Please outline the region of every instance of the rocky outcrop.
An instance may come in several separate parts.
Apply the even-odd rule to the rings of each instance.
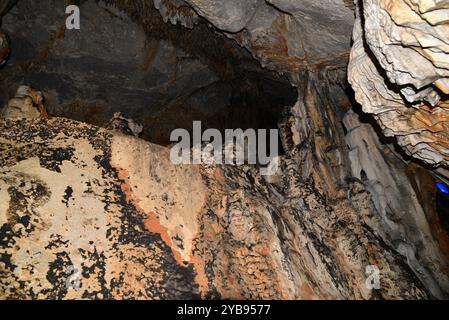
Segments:
[[[344,125],[347,130],[346,139],[349,149],[349,155],[351,166],[351,176],[361,181],[366,189],[371,195],[377,217],[368,223],[372,229],[377,231],[386,242],[403,255],[406,261],[434,295],[438,297],[444,296],[443,292],[448,289],[449,280],[446,258],[449,252],[446,245],[447,235],[439,239],[433,223],[437,215],[434,207],[428,205],[434,193],[433,183],[427,181],[421,177],[418,169],[405,169],[404,164],[391,143],[387,144],[380,142],[371,124],[361,122],[358,115],[351,110],[345,116],[343,120]],[[424,202],[422,196],[429,195]],[[419,182],[419,186],[415,185],[416,178]]]
[[[205,24],[204,19],[192,30],[166,23],[151,1],[85,1],[79,4],[82,17],[81,30],[65,30],[65,1],[51,0],[40,3],[33,0],[21,0],[3,19],[3,28],[9,35],[12,41],[11,57],[0,73],[0,105],[5,105],[14,95],[18,86],[24,84],[40,88],[45,97],[47,110],[52,116],[61,116],[105,127],[115,113],[122,112],[124,116],[142,124],[146,128],[141,135],[144,139],[160,144],[168,144],[171,131],[177,128],[190,128],[193,120],[202,119],[204,126],[222,129],[225,123],[232,123],[236,127],[259,127],[258,122],[272,119],[273,105],[291,104],[295,97],[295,93],[287,79],[275,73],[262,69],[246,50],[238,46],[236,42],[216,32]],[[161,1],[158,6],[163,13],[165,6],[176,17],[187,13],[188,3]],[[179,9],[179,15],[173,12]]]
[[[276,187],[266,183],[255,168],[247,166],[175,166],[169,160],[169,150],[129,136],[115,134],[93,126],[69,120],[56,118],[29,120],[0,120],[1,168],[0,183],[0,233],[1,247],[0,298],[195,298],[247,298],[252,299],[283,298],[287,299],[342,298],[426,298],[430,294],[402,261],[402,257],[390,248],[364,221],[370,217],[369,196],[358,183],[353,184],[348,198],[330,199],[317,188],[312,178],[302,181],[294,162],[283,159],[284,182]],[[366,285],[366,267],[376,265],[380,271],[380,290],[370,290]]]
[[[30,119],[42,117],[46,117],[47,115],[44,104],[43,99],[42,93],[30,87],[26,86],[19,86],[14,98],[10,99],[8,103],[0,110],[0,118],[28,118]]]
[[[302,77],[298,103],[292,108],[288,108],[283,121],[280,126],[284,149],[291,167],[296,169],[296,179],[304,182],[312,177],[314,185],[329,199],[348,203],[364,216],[364,222],[391,248],[400,254],[416,275],[435,297],[445,297],[449,290],[447,236],[437,236],[439,225],[435,220],[436,212],[431,203],[435,193],[432,177],[427,173],[410,172],[401,157],[387,141],[381,142],[371,123],[362,122],[353,111],[343,111],[344,105],[339,99],[339,89],[328,80],[329,74],[311,73]],[[363,204],[351,195],[355,186],[357,191],[367,195],[367,202]],[[345,112],[342,122],[344,125],[345,133],[339,120],[340,112]],[[365,209],[370,212],[366,217],[361,212]]]
[[[349,79],[355,92],[357,101],[361,104],[364,112],[373,114],[385,135],[389,137],[394,137],[407,154],[435,167],[449,167],[449,104],[448,100],[449,86],[449,42],[448,7],[441,2],[435,1],[421,1],[403,0],[399,1],[379,0],[364,0],[358,6],[357,17],[354,29],[354,40],[349,67]]]
[[[120,113],[115,113],[112,119],[111,119],[106,127],[108,130],[115,131],[126,134],[133,135],[136,137],[139,137],[143,130],[143,126],[137,123],[131,119],[124,117],[123,113],[118,112]]]

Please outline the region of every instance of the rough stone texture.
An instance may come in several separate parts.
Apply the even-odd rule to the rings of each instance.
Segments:
[[[385,135],[396,137],[398,143],[409,155],[431,165],[447,167],[449,163],[449,104],[447,97],[449,90],[449,41],[447,37],[449,33],[448,16],[448,9],[444,2],[402,0],[398,1],[380,0],[364,0],[359,6],[353,36],[354,40],[349,67],[349,80],[356,94],[356,99],[363,106],[363,111],[374,115]]]
[[[234,33],[238,32],[245,28],[253,18],[259,6],[260,6],[265,2],[262,0],[249,0],[247,1],[231,0],[225,2],[218,0],[189,0],[188,3],[202,16],[208,18],[213,25],[222,30]]]
[[[145,112],[154,114],[171,101],[211,85],[219,79],[216,75],[198,60],[190,58],[167,41],[148,41],[143,28],[133,22],[125,15],[106,7],[100,8],[92,1],[85,2],[80,8],[82,15],[82,30],[66,32],[65,27],[65,3],[56,0],[39,3],[35,1],[21,1],[3,20],[3,25],[13,40],[13,57],[8,67],[3,70],[2,77],[8,85],[3,92],[2,98],[15,88],[19,81],[34,86],[39,86],[45,93],[50,110],[55,115],[64,115],[76,119],[91,118],[91,122],[105,124],[115,111],[126,110],[126,115],[130,117],[144,116]]]
[[[10,99],[6,106],[0,109],[0,118],[28,118],[30,119],[42,117],[46,117],[47,115],[43,102],[43,98],[42,93],[30,87],[26,86],[20,86],[18,89],[14,98]]]
[[[111,119],[106,127],[108,130],[115,131],[126,134],[133,135],[138,138],[141,133],[142,133],[143,127],[143,126],[138,124],[134,121],[123,116],[123,114],[119,112],[120,113],[115,113],[112,119]]]
[[[48,111],[52,116],[63,116],[97,125],[105,126],[116,112],[122,112],[125,116],[144,125],[143,138],[156,143],[168,143],[170,132],[177,128],[191,128],[192,121],[201,118],[205,126],[221,128],[225,125],[239,127],[259,127],[259,121],[272,118],[273,105],[290,103],[295,97],[288,80],[262,69],[246,50],[238,46],[234,41],[216,33],[203,23],[192,30],[165,24],[160,14],[154,7],[151,1],[117,1],[116,5],[92,0],[84,1],[80,6],[81,20],[81,30],[65,30],[65,3],[58,0],[47,0],[41,3],[33,0],[21,0],[3,19],[3,27],[12,38],[12,53],[9,61],[0,74],[0,102],[3,106],[13,96],[18,86],[24,84],[39,88],[44,94]],[[182,12],[186,5],[177,7]],[[218,116],[227,121],[217,121]],[[267,97],[267,92],[276,93]]]
[[[1,226],[2,255],[0,295],[5,298],[191,298],[197,295],[191,268],[177,264],[176,253],[163,241],[171,241],[160,234],[147,232],[151,225],[151,211],[144,212],[142,208],[148,209],[140,200],[130,195],[132,172],[125,173],[128,167],[119,150],[115,149],[117,143],[128,141],[125,135],[115,143],[112,136],[104,130],[66,120],[55,120],[49,122],[39,121],[33,123],[2,121],[3,126],[11,131],[2,137],[1,190],[2,197]],[[167,179],[160,184],[156,184],[158,171],[158,147],[147,145],[149,156],[154,157],[146,164],[155,170],[146,172],[148,179],[147,187],[171,183]],[[67,290],[66,283],[70,275],[69,266],[74,266],[81,274],[82,290]],[[188,171],[184,178],[199,179],[199,172],[193,168],[184,168]],[[186,182],[180,182],[179,188],[185,195],[190,191]],[[128,151],[137,150],[142,145],[138,142],[128,145]],[[114,161],[121,161],[120,167],[111,168]],[[30,125],[35,128],[27,132],[26,125]],[[18,149],[12,148],[12,144],[17,144]],[[159,193],[155,203],[161,200]]]
[[[169,22],[175,25],[179,22],[183,26],[187,28],[193,28],[198,22],[199,18],[195,11],[183,0],[154,0],[154,5],[159,11],[164,20],[165,23]]]
[[[205,18],[251,52],[254,57],[264,66],[288,75],[294,84],[299,70],[320,68],[324,66],[333,66],[342,67],[347,63],[350,44],[350,33],[353,23],[353,13],[351,1],[330,0],[324,1],[305,0],[307,1],[279,0],[264,1],[260,0],[242,1],[186,0],[196,9],[198,14]]]
[[[378,137],[371,125],[367,123],[360,123],[359,116],[352,111],[348,111],[343,120],[347,132],[346,141],[350,150],[349,155],[351,164],[352,176],[362,181],[366,189],[370,193],[377,212],[378,223],[370,226],[373,230],[377,230],[387,242],[405,257],[407,262],[435,296],[443,296],[443,290],[447,290],[449,281],[446,257],[449,253],[447,245],[448,235],[436,236],[437,232],[432,224],[433,218],[426,215],[437,216],[435,209],[426,205],[430,199],[423,201],[419,194],[425,194],[426,187],[433,191],[433,183],[425,183],[421,181],[420,189],[414,186],[414,180],[410,178],[410,172],[405,171],[399,155],[395,152],[392,144],[387,145],[380,142]],[[419,178],[419,170],[411,169],[413,175]]]
[[[247,106],[234,103],[235,91],[257,106],[264,117],[279,121],[283,151],[280,171],[269,179],[260,177],[256,167],[175,167],[167,161],[168,150],[133,138],[69,120],[2,121],[0,162],[4,171],[0,194],[4,217],[0,237],[3,297],[55,298],[252,298],[349,299],[446,298],[449,292],[449,240],[437,218],[434,202],[435,194],[434,178],[425,170],[403,162],[388,143],[379,140],[374,129],[348,110],[351,106],[343,87],[354,8],[348,1],[230,1],[225,4],[213,0],[195,1],[164,0],[152,1],[107,0],[96,7],[92,1],[82,2],[90,17],[112,23],[113,34],[91,35],[97,28],[93,20],[86,25],[90,35],[62,33],[57,24],[62,14],[60,9],[50,24],[39,15],[24,14],[29,7],[47,14],[49,7],[37,6],[35,1],[24,0],[10,13],[8,26],[19,55],[34,54],[15,60],[0,73],[11,91],[18,80],[11,76],[19,69],[40,88],[67,72],[58,68],[60,61],[99,61],[104,70],[75,67],[69,71],[74,73],[57,92],[70,100],[75,96],[92,101],[98,91],[85,85],[85,76],[100,87],[108,85],[102,77],[118,65],[120,69],[103,95],[122,102],[120,107],[107,107],[108,112],[132,111],[139,117],[144,112],[165,124],[182,127],[183,109],[195,120],[208,114],[216,117],[233,105],[244,111],[219,122],[243,128],[238,118],[257,119]],[[441,137],[442,151],[446,142],[443,101],[434,108],[406,108],[399,92],[382,91],[384,79],[356,36],[349,76],[359,73],[361,92],[354,82],[358,100],[366,82],[387,96],[387,105],[380,100],[378,107],[391,106],[376,116],[392,127],[408,132],[411,122],[438,132],[428,138]],[[145,76],[157,69],[164,75],[176,60],[189,78],[196,67],[205,68],[207,82],[213,81],[190,94],[198,79],[189,84],[177,78],[167,84],[167,91],[148,92],[148,84],[130,76],[127,69],[139,65],[139,50],[124,50],[121,28],[137,32],[138,38],[151,43],[142,53],[155,68]],[[263,65],[286,75],[299,90],[295,106],[285,107],[281,116],[266,111],[282,105],[291,106],[292,99],[281,100],[270,95],[288,96],[284,80],[262,71],[237,43],[246,48]],[[367,290],[365,269],[369,265],[376,265],[381,270],[381,290]],[[64,290],[71,264],[82,271],[82,290]],[[162,106],[157,98],[152,105],[134,103],[157,96],[168,100],[173,86],[184,93]],[[160,132],[161,128],[142,121],[149,135]],[[32,29],[12,20],[14,16],[31,22]],[[249,126],[268,128],[273,122],[257,122]],[[161,21],[188,26],[191,30],[165,25]],[[90,210],[98,221],[83,221]],[[133,133],[122,120],[118,129]],[[426,145],[420,154],[436,154]],[[72,48],[83,52],[79,58],[71,55]],[[435,24],[431,9],[425,18]],[[354,34],[361,37],[362,27],[356,28]],[[86,38],[85,49],[76,46]],[[112,53],[105,57],[103,47]],[[270,98],[275,102],[263,108]],[[85,110],[96,110],[89,103]],[[353,60],[360,51],[362,58]]]
[[[0,32],[0,67],[2,67],[6,62],[10,54],[10,42],[9,38],[6,33]]]
[[[51,0],[41,3],[31,0],[23,0],[3,18],[3,26],[12,39],[12,53],[9,61],[0,74],[0,103],[5,104],[14,94],[18,86],[24,84],[39,88],[44,94],[48,111],[52,116],[61,116],[105,127],[115,112],[122,112],[125,116],[144,125],[143,138],[161,144],[169,143],[170,132],[177,128],[191,129],[192,121],[201,118],[205,126],[221,129],[225,127],[259,127],[261,122],[272,121],[275,127],[272,114],[276,112],[274,106],[290,103],[295,99],[295,93],[287,79],[262,69],[249,53],[232,40],[220,35],[203,23],[192,30],[166,24],[151,1],[132,1],[96,2],[92,0],[84,1],[80,6],[82,23],[80,30],[65,30],[65,3],[57,0]],[[182,13],[187,4],[176,7]]]
[[[189,298],[200,297],[219,298],[424,298],[430,296],[398,254],[389,248],[363,221],[370,215],[368,194],[355,184],[349,197],[362,207],[356,208],[347,200],[329,198],[316,188],[312,178],[301,182],[294,163],[283,161],[284,182],[277,192],[258,175],[256,168],[227,166],[223,167],[175,166],[168,159],[169,150],[129,136],[113,134],[103,129],[69,120],[55,118],[50,120],[0,120],[0,161],[2,173],[0,177],[0,246],[0,298]],[[381,290],[369,291],[365,285],[365,266],[375,264],[381,269]],[[81,289],[66,288],[67,279],[73,280],[70,265],[79,270]]]
[[[435,219],[435,207],[429,205],[436,194],[433,179],[405,167],[403,160],[392,151],[388,145],[380,142],[371,124],[361,124],[355,115],[349,113],[343,118],[341,114],[344,105],[336,99],[340,96],[330,81],[328,74],[310,73],[302,76],[298,102],[293,108],[289,108],[280,127],[282,134],[283,146],[299,181],[306,181],[312,177],[315,187],[334,201],[348,201],[361,212],[362,205],[347,195],[353,193],[354,183],[357,187],[355,193],[361,192],[369,195],[367,204],[370,214],[366,218],[366,222],[382,240],[402,255],[416,275],[433,295],[440,298],[446,296],[449,290],[447,236],[437,236],[440,225]],[[343,132],[339,118],[345,123],[347,133]]]

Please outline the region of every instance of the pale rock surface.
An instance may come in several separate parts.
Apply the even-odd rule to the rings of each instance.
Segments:
[[[0,118],[27,118],[29,119],[38,118],[45,115],[41,113],[44,112],[43,98],[42,93],[28,86],[19,86],[19,87],[14,98],[10,99],[6,106],[0,109]]]
[[[413,183],[407,175],[402,163],[398,160],[400,156],[395,153],[394,146],[382,144],[370,124],[360,122],[359,116],[350,110],[345,116],[343,120],[344,125],[347,130],[346,141],[350,150],[349,155],[351,166],[352,176],[362,181],[366,189],[370,193],[377,212],[376,223],[371,220],[368,224],[381,235],[393,247],[406,257],[407,262],[435,296],[442,296],[444,290],[448,290],[449,278],[447,272],[447,266],[446,259],[438,241],[433,235],[433,231],[425,212],[429,208],[424,208],[420,202],[419,191],[413,187]],[[440,286],[444,287],[443,291]]]
[[[435,167],[449,167],[449,104],[447,95],[449,91],[449,26],[448,22],[449,14],[448,8],[444,1],[388,0],[363,0],[358,8],[353,37],[354,41],[349,66],[349,80],[355,92],[356,99],[362,106],[364,112],[373,114],[385,135],[396,138],[398,143],[409,155]]]
[[[193,28],[198,22],[199,18],[195,11],[183,0],[154,0],[154,5],[159,11],[165,22],[169,22],[175,25],[179,23],[183,26],[187,28]]]

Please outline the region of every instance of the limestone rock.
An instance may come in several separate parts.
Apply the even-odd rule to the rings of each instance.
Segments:
[[[193,9],[185,2],[169,0],[160,1],[158,7],[160,11],[169,10],[163,15],[155,8],[152,1],[141,0],[131,1],[127,0],[85,1],[79,3],[83,21],[81,30],[65,30],[65,2],[58,0],[37,1],[33,0],[20,0],[3,19],[3,29],[8,32],[15,49],[12,53],[8,64],[1,70],[0,93],[0,104],[4,105],[15,92],[18,85],[25,83],[39,88],[45,97],[47,110],[51,115],[69,118],[105,127],[116,112],[122,112],[151,130],[146,130],[141,134],[144,139],[160,144],[168,144],[171,131],[177,128],[188,128],[200,117],[206,126],[224,129],[224,123],[235,123],[237,127],[256,127],[258,119],[247,115],[246,102],[262,117],[270,117],[271,101],[277,99],[282,101],[281,105],[288,104],[295,99],[295,93],[287,79],[264,69],[251,57],[250,53],[235,42],[207,26],[204,19],[191,30],[178,25],[174,26],[164,20],[188,18]],[[223,121],[219,117],[235,118]],[[259,90],[269,87],[274,90]],[[264,97],[270,93],[270,100]]]
[[[199,18],[195,11],[183,0],[154,0],[154,5],[159,11],[163,18],[165,23],[169,22],[175,25],[179,22],[183,26],[187,28],[193,28],[196,23],[198,23]]]
[[[349,155],[353,177],[359,179],[370,193],[377,212],[377,224],[372,219],[367,223],[375,230],[393,247],[407,257],[407,261],[416,274],[422,274],[421,279],[435,296],[444,296],[443,291],[449,291],[449,278],[446,271],[447,265],[445,256],[445,246],[439,244],[438,240],[433,235],[434,229],[426,215],[435,210],[420,203],[419,196],[420,191],[415,189],[412,182],[404,169],[400,159],[400,155],[396,154],[393,146],[381,143],[372,126],[359,120],[359,116],[350,110],[344,117],[343,122],[347,130],[346,141],[350,150]]]
[[[283,148],[286,153],[287,168],[283,169],[284,175],[288,175],[292,185],[303,184],[313,178],[312,183],[327,199],[343,203],[348,201],[362,219],[379,238],[396,252],[400,253],[415,274],[435,297],[444,298],[449,290],[447,237],[439,229],[437,214],[432,203],[434,196],[434,179],[427,173],[422,173],[417,169],[412,173],[411,164],[406,165],[400,156],[396,155],[391,146],[381,142],[371,124],[361,122],[351,110],[342,120],[346,128],[345,134],[340,126],[338,110],[334,107],[340,103],[336,98],[340,95],[329,80],[329,75],[311,73],[303,76],[300,82],[304,84],[299,88],[299,98],[297,104],[293,107],[286,108],[283,120],[279,126]],[[281,198],[286,199],[286,194],[298,192],[296,188],[291,190],[287,186],[288,191],[280,191]]]
[[[331,201],[315,187],[312,181],[298,182],[296,169],[287,159],[282,164],[285,174],[285,188],[276,193],[258,174],[257,168],[228,166],[219,167],[175,166],[168,160],[169,150],[129,136],[113,134],[107,130],[65,119],[55,118],[28,120],[0,120],[0,152],[0,253],[3,258],[0,264],[0,298],[96,298],[100,299],[121,298],[131,299],[172,298],[244,298],[248,299],[293,298],[424,298],[430,295],[415,277],[399,255],[389,248],[364,223],[361,213],[347,201]],[[381,289],[372,291],[366,287],[366,266],[376,265],[381,273]],[[353,195],[363,202],[366,194]]]
[[[192,6],[198,15],[204,18],[215,27],[223,32],[229,37],[236,40],[240,45],[248,49],[251,53],[263,66],[288,75],[295,84],[297,72],[304,69],[316,69],[327,66],[343,68],[347,62],[350,45],[350,34],[354,20],[353,15],[353,5],[351,1],[330,0],[324,1],[257,0],[245,1],[230,0],[226,1],[210,0],[188,0],[185,2]],[[176,8],[177,0],[165,0],[164,3],[172,3],[171,8]],[[176,16],[183,16],[183,10],[178,10]],[[156,7],[160,6],[160,0],[154,0]]]
[[[219,29],[233,33],[241,31],[252,19],[258,7],[263,4],[263,0],[251,0],[245,1],[233,0],[229,0],[225,2],[218,0],[188,0],[186,1],[193,6],[200,15],[204,16]]]
[[[279,157],[280,168],[273,177],[261,177],[257,166],[175,165],[169,161],[170,150],[133,137],[141,129],[122,115],[114,117],[108,129],[66,119],[5,119],[0,121],[0,298],[173,299],[205,298],[240,299],[386,299],[447,298],[449,293],[448,239],[436,233],[432,188],[433,178],[403,160],[377,137],[375,130],[351,112],[348,97],[342,90],[353,22],[353,1],[273,0],[230,1],[200,0],[114,0],[81,2],[85,14],[82,32],[65,33],[58,11],[65,4],[55,0],[42,2],[23,0],[3,22],[20,49],[2,72],[6,96],[24,74],[36,83],[47,86],[44,93],[68,116],[67,109],[85,107],[84,103],[62,104],[77,96],[94,104],[85,109],[100,114],[122,111],[134,118],[161,117],[166,124],[177,126],[181,111],[190,109],[194,116],[226,110],[237,95],[244,95],[251,102],[265,91],[281,96],[286,92],[275,85],[284,79],[261,70],[254,58],[263,66],[289,76],[290,83],[298,87],[297,103],[285,102],[279,125],[284,154]],[[445,29],[445,7],[434,7],[435,2],[366,0],[368,31],[358,10],[349,73],[358,101],[375,116],[387,136],[395,136],[407,152],[436,166],[447,163],[447,104],[445,100],[445,40],[440,33],[432,40],[433,27]],[[373,290],[367,284],[369,270],[380,270],[380,289]],[[406,65],[401,60],[412,58],[434,62],[433,70],[427,62]],[[44,14],[46,20],[24,14],[29,7]],[[269,82],[252,82],[247,75],[253,73]],[[37,99],[28,93],[20,96],[33,105]],[[173,110],[173,118],[163,118],[164,107]],[[190,30],[166,25],[163,21],[194,28]],[[416,24],[411,10],[426,22]],[[154,129],[144,121],[146,131],[157,133],[159,128]],[[447,170],[441,167],[434,171],[447,176]],[[236,95],[231,87],[242,87]]]
[[[353,36],[354,40],[349,67],[349,80],[355,92],[356,99],[362,106],[364,112],[373,114],[385,135],[391,137],[396,137],[398,143],[409,155],[431,165],[447,167],[449,163],[449,103],[447,99],[449,70],[448,9],[438,1],[422,1],[402,0],[398,1],[380,0],[365,0],[359,5]]]

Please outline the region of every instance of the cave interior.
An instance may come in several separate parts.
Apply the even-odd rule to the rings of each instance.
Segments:
[[[304,181],[312,177],[312,185],[322,196],[328,208],[336,206],[349,193],[352,201],[358,196],[356,185],[360,184],[372,197],[369,206],[380,212],[379,225],[386,229],[374,233],[407,258],[411,273],[422,277],[420,281],[431,297],[444,297],[448,292],[447,271],[449,252],[449,188],[443,176],[435,174],[431,166],[413,158],[401,149],[393,137],[385,135],[373,116],[363,112],[347,79],[347,73],[353,17],[345,25],[336,18],[335,26],[316,25],[320,10],[299,8],[314,19],[305,19],[302,39],[307,42],[302,50],[291,44],[290,33],[273,44],[262,37],[277,37],[269,33],[247,38],[240,29],[227,31],[186,6],[182,1],[174,0],[175,6],[163,5],[171,1],[154,1],[166,9],[165,15],[150,1],[46,1],[20,0],[5,12],[1,22],[1,31],[8,34],[11,50],[7,63],[0,69],[0,106],[6,106],[20,85],[26,85],[42,92],[46,111],[51,118],[66,118],[100,127],[107,127],[112,117],[118,112],[144,127],[138,138],[160,146],[171,146],[170,133],[179,128],[191,131],[193,121],[201,121],[203,129],[280,129],[281,156],[299,163],[297,176]],[[81,14],[81,29],[67,30],[64,12],[69,2],[79,6]],[[273,182],[270,188],[276,193],[291,199],[292,183]],[[307,60],[298,62],[283,51],[284,42],[291,46],[290,51],[308,51]],[[342,1],[337,7],[353,16],[356,9],[352,1]],[[351,150],[359,143],[366,149],[355,166]],[[234,292],[216,289],[212,297],[233,297]],[[290,16],[288,4],[284,11],[270,3],[266,9]],[[304,140],[299,147],[290,145],[298,137]],[[336,37],[324,44],[327,32]],[[263,28],[263,13],[255,27]],[[298,116],[294,126],[299,133],[291,129],[293,116]],[[178,13],[178,21],[170,16],[171,10]],[[406,256],[410,246],[414,249],[413,257]],[[337,296],[327,292],[321,296],[327,298]],[[439,260],[442,266],[435,267],[433,258]],[[386,193],[379,193],[379,186],[385,187]],[[428,242],[432,242],[432,249],[425,249]],[[425,231],[418,231],[423,222]],[[281,135],[288,133],[293,135],[287,138]]]

